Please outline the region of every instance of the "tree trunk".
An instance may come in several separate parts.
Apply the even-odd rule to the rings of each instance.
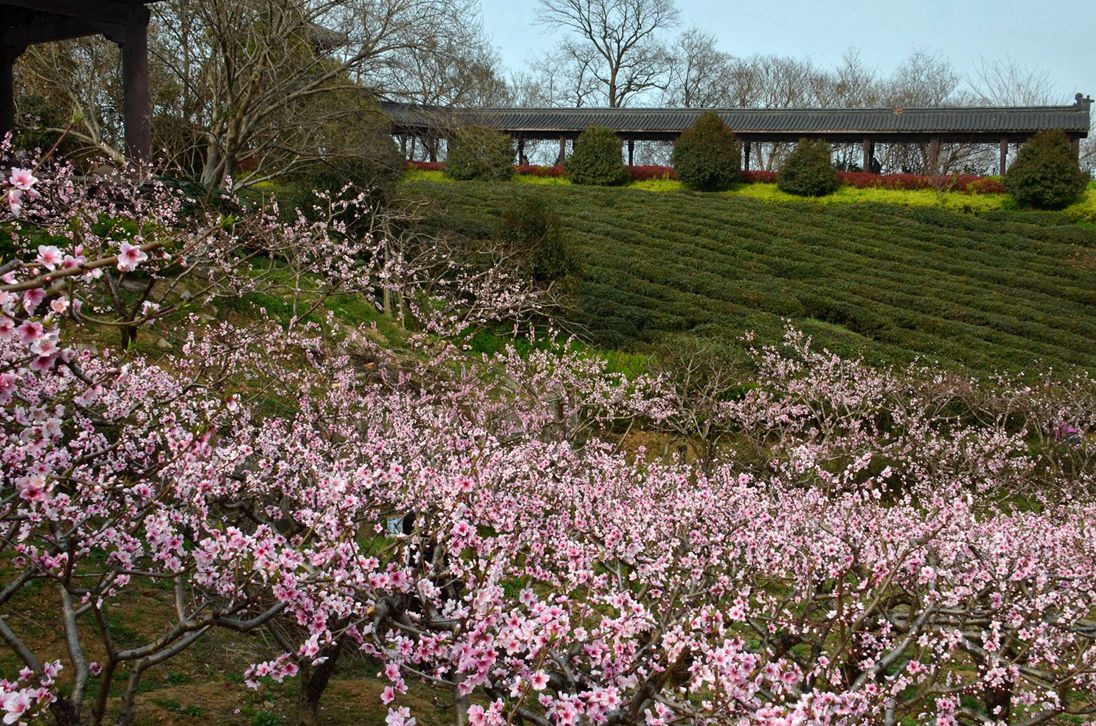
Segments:
[[[82,726],[77,708],[71,701],[65,698],[59,698],[50,705],[49,709],[54,719],[54,723],[58,726]]]
[[[308,665],[301,669],[301,686],[299,694],[296,722],[297,726],[316,726],[320,723],[319,714],[320,700],[336,668],[343,642],[342,638],[337,638],[333,644],[321,650],[318,656],[326,658],[321,664],[314,666]]]

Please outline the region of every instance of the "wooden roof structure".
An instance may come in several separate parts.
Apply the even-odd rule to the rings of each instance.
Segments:
[[[120,46],[122,54],[123,77],[125,90],[124,109],[127,154],[134,158],[148,158],[151,145],[147,30],[149,21],[148,5],[159,0],[0,0],[0,134],[14,128],[14,62],[31,45],[92,35],[102,34]]]
[[[944,142],[997,142],[1006,137],[1011,142],[1022,142],[1042,130],[1061,129],[1074,139],[1088,136],[1091,100],[1078,94],[1074,105],[1042,107],[958,107],[859,109],[794,108],[788,109],[713,109],[740,138],[749,141],[794,141],[805,137],[825,139],[834,143],[858,142],[867,139],[879,142],[905,142],[938,140]],[[625,140],[672,140],[693,124],[704,109],[667,108],[448,108],[384,102],[381,107],[392,118],[396,133],[449,132],[466,125],[482,125],[524,139],[576,138],[587,126],[607,126]]]
[[[849,109],[817,108],[713,109],[735,133],[743,147],[745,167],[749,168],[750,142],[793,142],[803,138],[821,139],[834,144],[860,143],[864,151],[863,169],[875,168],[874,150],[876,143],[909,143],[928,144],[931,158],[937,158],[942,142],[999,144],[1001,173],[1005,168],[1009,144],[1020,144],[1043,130],[1059,129],[1065,132],[1079,152],[1079,141],[1089,134],[1091,98],[1077,94],[1073,105],[1036,107],[953,107]],[[560,155],[556,161],[564,160],[566,140],[574,140],[588,126],[607,126],[628,144],[628,157],[631,164],[635,141],[672,141],[695,122],[704,109],[661,108],[450,108],[383,101],[380,106],[391,117],[395,135],[429,138],[448,137],[458,128],[472,125],[485,126],[510,135],[517,143],[520,158],[525,140],[560,140]]]

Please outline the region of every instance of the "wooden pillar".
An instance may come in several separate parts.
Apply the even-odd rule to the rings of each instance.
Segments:
[[[750,171],[751,142],[744,142],[743,153],[743,167],[745,171]]]
[[[740,138],[736,140],[737,151],[740,159],[740,167],[741,165],[741,161],[744,160],[744,143]]]
[[[121,45],[123,71],[125,138],[127,155],[132,159],[147,160],[151,155],[151,107],[149,84],[148,38],[149,10],[142,5],[133,9],[134,14]]]
[[[561,165],[565,164],[567,151],[566,146],[567,141],[566,137],[561,137],[559,143],[559,154],[557,158],[557,165]]]
[[[0,47],[0,136],[15,129],[14,63],[19,54],[14,48]]]
[[[634,140],[629,139],[627,144],[628,152],[628,166],[630,167],[634,165],[634,152],[635,144]]]
[[[522,137],[517,140],[517,162],[520,166],[525,164],[525,155],[524,151],[525,145],[525,141]]]
[[[1075,158],[1079,161],[1080,159],[1080,139],[1074,135],[1071,139],[1071,144]]]
[[[999,143],[999,175],[1005,175],[1006,171],[1008,148],[1009,143],[1007,138],[1002,138]]]
[[[872,150],[871,146],[872,142],[865,138],[862,142],[862,171],[870,173],[872,168]]]

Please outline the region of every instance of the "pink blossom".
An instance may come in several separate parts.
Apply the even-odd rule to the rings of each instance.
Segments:
[[[24,191],[30,190],[39,180],[33,174],[32,170],[21,168],[12,168],[9,179],[9,183],[15,188]]]
[[[37,261],[51,271],[63,263],[65,257],[56,246],[39,246]]]
[[[147,259],[147,254],[138,246],[130,244],[122,241],[117,258],[117,270],[124,272],[130,272],[136,269],[139,264]]]
[[[31,320],[27,320],[15,329],[16,335],[19,341],[25,345],[29,345],[40,339],[44,334],[44,329],[41,323]]]
[[[21,214],[23,209],[23,205],[22,201],[23,193],[20,189],[8,189],[6,196],[7,201],[11,214],[15,217],[19,217]]]

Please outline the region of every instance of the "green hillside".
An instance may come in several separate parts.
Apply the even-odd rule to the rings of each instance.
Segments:
[[[458,184],[418,181],[408,185],[411,194],[433,200],[432,225],[466,236],[493,236],[500,213],[521,193],[542,194],[561,219],[578,252],[583,270],[570,320],[597,346],[628,349],[646,347],[667,333],[686,331],[724,337],[751,330],[763,341],[779,337],[786,318],[835,351],[863,354],[874,361],[903,362],[919,356],[981,370],[1096,369],[1096,230],[1059,214],[1002,211],[979,214],[878,204],[771,203],[735,196],[556,186],[519,191],[512,185],[467,182]]]

